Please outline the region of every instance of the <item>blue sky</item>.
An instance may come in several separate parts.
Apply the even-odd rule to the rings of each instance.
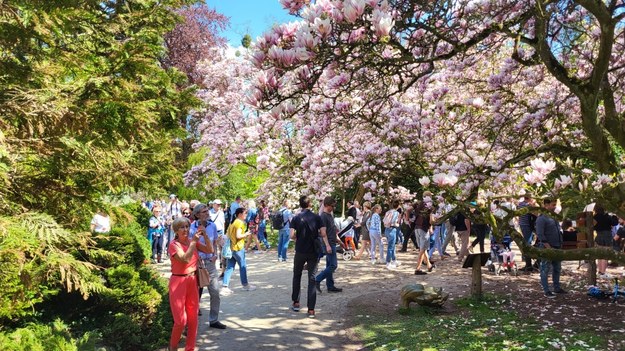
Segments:
[[[230,18],[230,28],[221,34],[226,37],[231,46],[236,47],[240,46],[241,38],[246,34],[250,34],[253,40],[254,40],[268,29],[275,23],[283,23],[292,21],[297,19],[284,10],[278,0],[206,0],[206,2],[211,8],[215,8],[218,12],[227,16]]]

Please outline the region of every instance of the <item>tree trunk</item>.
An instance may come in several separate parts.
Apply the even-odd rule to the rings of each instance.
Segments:
[[[475,299],[480,300],[482,297],[482,278],[481,265],[481,261],[479,257],[475,257],[473,260],[472,271],[472,275],[471,296]]]
[[[586,222],[585,228],[586,232],[586,238],[588,247],[593,248],[594,246],[594,233],[593,216],[593,212],[586,212],[585,220]],[[596,285],[596,260],[588,260],[589,265],[588,266],[588,277],[587,275],[589,285]]]

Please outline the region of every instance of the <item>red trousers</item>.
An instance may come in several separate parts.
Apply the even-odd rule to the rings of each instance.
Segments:
[[[346,244],[346,248],[349,249],[351,247],[354,252],[356,249],[354,241],[352,237],[345,237]]]
[[[193,351],[195,347],[198,324],[199,296],[198,292],[197,279],[195,275],[185,277],[172,275],[169,284],[169,295],[170,305],[174,321],[170,342],[170,350],[176,350],[185,326],[187,326],[187,334],[185,346],[185,351]]]

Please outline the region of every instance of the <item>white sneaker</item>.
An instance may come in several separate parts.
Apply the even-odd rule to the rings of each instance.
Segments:
[[[387,269],[392,270],[397,268],[397,266],[391,262],[387,264],[386,267]]]
[[[372,265],[375,265],[376,264],[376,260],[374,259],[372,259],[371,262]]]
[[[249,284],[244,286],[243,285],[243,290],[249,291],[253,291],[256,290],[256,286]]]
[[[233,292],[230,288],[226,287],[222,287],[220,290],[220,295],[223,296],[228,296],[232,294]]]
[[[605,279],[611,279],[612,277],[611,275],[607,273],[602,273],[604,274],[600,274],[599,273],[598,278]]]
[[[392,263],[396,266],[394,267],[398,267],[402,264],[398,261],[393,261]]]

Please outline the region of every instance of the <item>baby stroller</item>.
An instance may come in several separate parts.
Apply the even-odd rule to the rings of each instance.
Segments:
[[[348,240],[348,236],[347,234],[351,232],[353,237],[353,219],[349,216],[341,225],[342,228],[337,235],[339,239],[338,242],[337,253],[342,253],[343,261],[350,261],[355,255],[355,250],[349,245]]]
[[[514,259],[514,253],[511,249],[512,238],[507,233],[499,243],[492,234],[490,235],[491,249],[491,256],[486,264],[490,272],[492,272],[498,275],[503,271],[510,273],[514,276],[518,276],[518,267]]]

